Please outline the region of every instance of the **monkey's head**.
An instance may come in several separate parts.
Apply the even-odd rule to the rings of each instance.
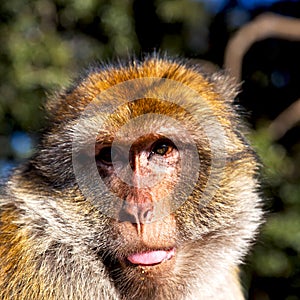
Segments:
[[[43,137],[40,148],[23,173],[27,174],[22,180],[27,187],[32,185],[31,199],[35,197],[39,204],[34,207],[35,213],[36,231],[59,243],[66,243],[75,249],[84,249],[84,254],[95,257],[95,264],[102,263],[122,293],[126,293],[133,282],[138,283],[135,293],[140,295],[145,289],[150,294],[163,287],[166,282],[171,282],[175,289],[184,291],[191,282],[205,280],[198,274],[210,274],[214,280],[239,262],[256,230],[261,216],[255,176],[257,169],[256,157],[242,134],[243,130],[233,104],[237,89],[228,77],[220,73],[211,75],[203,73],[200,67],[181,60],[172,60],[153,56],[141,61],[134,60],[126,64],[120,63],[113,66],[97,66],[91,69],[69,89],[53,97],[48,103],[50,129]]]

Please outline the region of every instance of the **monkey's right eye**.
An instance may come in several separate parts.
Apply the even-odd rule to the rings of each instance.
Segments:
[[[97,163],[99,163],[99,162],[106,165],[112,165],[113,161],[119,161],[120,159],[120,154],[118,150],[113,148],[110,146],[105,146],[107,147],[103,147],[96,156],[95,158]]]
[[[103,145],[98,148],[97,144],[96,147],[96,157],[95,155],[96,164],[101,167],[102,165],[111,166],[115,163],[122,164],[122,165],[126,163],[126,161],[124,157],[124,155],[120,148],[114,147],[110,145],[103,146]]]
[[[111,147],[105,147],[101,149],[98,155],[96,155],[96,159],[97,163],[99,161],[105,164],[109,164],[110,165],[112,164]]]

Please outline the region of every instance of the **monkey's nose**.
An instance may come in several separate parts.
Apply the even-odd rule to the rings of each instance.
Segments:
[[[124,200],[123,206],[119,214],[119,220],[122,222],[126,222],[126,221],[130,222],[134,224],[144,224],[149,223],[153,220],[154,212],[154,208],[152,203],[151,202],[141,203],[132,203],[125,201]]]

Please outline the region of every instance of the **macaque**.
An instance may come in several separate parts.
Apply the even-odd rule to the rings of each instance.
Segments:
[[[240,120],[233,100],[238,92],[234,82],[223,71],[207,75],[201,67],[183,59],[175,59],[155,54],[140,60],[136,59],[109,65],[96,65],[88,70],[70,88],[51,96],[46,105],[48,124],[35,153],[28,161],[15,170],[5,185],[0,200],[0,300],[63,300],[103,299],[126,300],[147,300],[244,299],[239,277],[239,266],[253,241],[262,219],[261,202],[257,177],[258,165],[256,155],[244,137],[245,127]]]

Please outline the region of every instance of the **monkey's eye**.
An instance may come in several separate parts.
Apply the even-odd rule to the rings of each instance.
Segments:
[[[110,146],[105,146],[107,147],[103,147],[95,157],[96,161],[106,165],[112,165],[113,161],[118,161],[121,159],[121,155],[119,151],[117,149],[113,148]]]
[[[174,148],[176,148],[174,144],[169,140],[159,140],[161,141],[157,141],[154,145],[151,152],[152,155],[155,154],[162,156],[167,156],[172,152]]]

